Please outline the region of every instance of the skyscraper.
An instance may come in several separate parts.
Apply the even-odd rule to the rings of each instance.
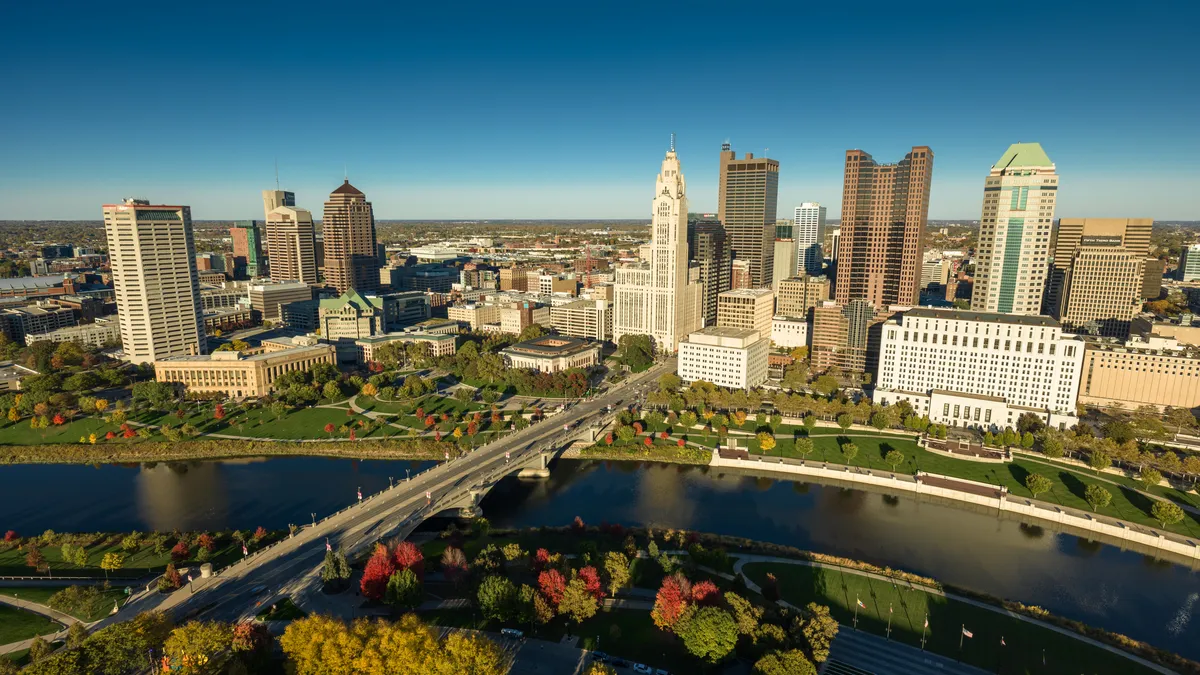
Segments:
[[[773,243],[773,256],[774,260],[771,289],[777,290],[781,281],[795,277],[798,272],[797,264],[798,260],[797,243],[794,239],[776,239]]]
[[[739,161],[728,143],[724,143],[720,152],[718,218],[725,228],[735,258],[748,261],[750,268],[750,283],[752,287],[767,287],[772,284],[775,229],[777,206],[779,164],[776,160],[754,157],[749,152]]]
[[[235,278],[252,278],[266,275],[266,267],[263,260],[261,239],[257,221],[249,220],[245,221],[236,221],[234,227],[230,228],[233,250]]]
[[[1046,285],[1045,301],[1042,307],[1043,313],[1058,317],[1062,317],[1065,281],[1076,250],[1085,237],[1097,237],[1118,238],[1124,249],[1135,255],[1145,258],[1149,256],[1153,219],[1101,218],[1060,218],[1055,229],[1052,248],[1053,259]]]
[[[731,288],[732,266],[732,258],[731,249],[724,229],[720,222],[715,220],[695,220],[688,223],[688,257],[699,264],[702,289],[702,301],[701,312],[704,326],[715,326],[717,317],[718,294]]]
[[[279,206],[268,213],[265,226],[267,254],[270,262],[270,278],[276,281],[299,281],[315,285],[318,281],[317,266],[314,239],[314,226],[312,216],[308,210],[289,206]]]
[[[296,205],[294,193],[289,191],[277,190],[263,190],[262,194],[264,205],[264,212],[265,216],[270,214],[273,210],[281,206],[290,206],[294,207]]]
[[[1058,181],[1055,166],[1038,143],[1014,143],[991,169],[985,183],[977,259],[971,305],[973,311],[1037,315],[1041,311],[1048,265]]]
[[[823,273],[823,245],[826,235],[826,208],[815,202],[805,202],[795,208],[793,233],[797,243],[797,269],[809,275],[818,276]]]
[[[324,245],[325,278],[340,294],[352,289],[363,293],[377,291],[380,285],[379,262],[372,206],[363,193],[347,181],[332,192],[329,200],[325,203],[322,229]]]
[[[1075,248],[1064,278],[1062,307],[1056,317],[1061,319],[1064,330],[1128,339],[1131,320],[1142,306],[1141,296],[1145,259],[1145,254],[1125,249],[1121,237],[1085,236]]]
[[[121,204],[103,205],[103,216],[118,310],[118,322],[125,356],[133,363],[145,363],[166,357],[205,354],[207,350],[195,256],[190,206],[151,205],[147,200],[127,199]]]
[[[899,164],[877,164],[870,155],[860,150],[847,150],[840,232],[834,293],[838,304],[845,305],[856,299],[866,300],[877,308],[895,304],[915,306],[918,302],[924,234],[927,217],[934,152],[927,146],[914,146]]]
[[[655,195],[652,204],[651,239],[649,246],[649,262],[617,268],[615,275],[615,292],[614,342],[627,334],[641,334],[651,336],[659,353],[675,352],[681,339],[703,326],[700,265],[689,265],[686,184],[673,142],[665,157],[656,181]]]

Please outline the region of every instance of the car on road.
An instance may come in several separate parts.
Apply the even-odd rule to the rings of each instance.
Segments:
[[[632,664],[630,662],[622,658],[617,657],[612,659],[610,663],[616,667],[628,667]]]
[[[518,639],[524,638],[523,632],[519,630],[510,628],[503,628],[500,632],[502,636]]]
[[[250,589],[250,593],[257,595],[267,590],[267,585],[260,584],[255,586]]]
[[[654,671],[654,675],[670,675],[670,674],[667,670],[659,668]]]
[[[602,663],[607,663],[609,660],[609,656],[605,652],[596,650],[591,653],[591,660]]]
[[[633,665],[634,671],[641,674],[646,675],[653,675],[653,670],[648,665],[637,663]]]

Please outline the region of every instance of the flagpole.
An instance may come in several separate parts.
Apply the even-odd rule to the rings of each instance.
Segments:
[[[960,630],[960,644],[959,648],[961,653],[961,651],[965,634],[965,624],[963,624]]]
[[[921,641],[921,649],[924,650],[926,639],[926,635],[928,624],[928,615],[926,612]]]
[[[856,630],[857,627],[857,615],[860,602],[860,598],[856,594],[856,601],[854,615],[853,626]]]
[[[889,616],[886,636],[889,641],[890,639],[890,628],[892,620],[893,614],[893,607],[891,603],[889,605]]]

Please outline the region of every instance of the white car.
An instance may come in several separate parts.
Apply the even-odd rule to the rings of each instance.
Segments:
[[[653,670],[648,666],[644,664],[639,663],[635,663],[633,667],[634,671],[646,675],[653,675]]]

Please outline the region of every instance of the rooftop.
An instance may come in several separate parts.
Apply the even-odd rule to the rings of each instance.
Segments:
[[[710,326],[693,332],[692,335],[698,334],[726,338],[747,338],[758,334],[758,330],[742,328]]]
[[[993,168],[1005,169],[1012,167],[1035,167],[1054,166],[1052,162],[1039,143],[1013,143],[996,163]]]
[[[363,196],[363,193],[349,183],[347,177],[342,185],[335,189],[331,194],[342,194]]]
[[[10,291],[15,290],[31,290],[44,289],[62,285],[65,279],[65,275],[49,275],[47,276],[35,276],[0,279],[0,290]]]
[[[964,310],[938,309],[926,307],[919,307],[905,311],[902,317],[927,318],[949,320],[1007,323],[1018,325],[1038,326],[1060,328],[1060,323],[1050,317],[1043,316],[1007,314]]]
[[[194,355],[170,357],[156,360],[154,364],[168,362],[182,362],[227,361],[249,362],[266,360],[278,357],[282,355],[293,355],[308,351],[316,352],[332,350],[334,345],[326,344],[320,344],[311,346],[298,346],[292,349],[270,352],[261,352],[248,356],[235,352],[225,351],[207,355]],[[238,356],[227,356],[232,353]]]
[[[721,292],[718,297],[745,298],[758,298],[773,294],[772,288],[740,288]]]
[[[363,296],[354,289],[350,289],[337,298],[329,299],[320,299],[319,306],[321,309],[336,310],[343,308],[348,304],[352,304],[357,307],[362,309],[371,308],[381,308],[383,304],[383,300],[375,296]]]
[[[537,338],[517,343],[501,351],[527,355],[548,357],[568,355],[589,349],[598,348],[598,345],[573,337],[553,335]]]

